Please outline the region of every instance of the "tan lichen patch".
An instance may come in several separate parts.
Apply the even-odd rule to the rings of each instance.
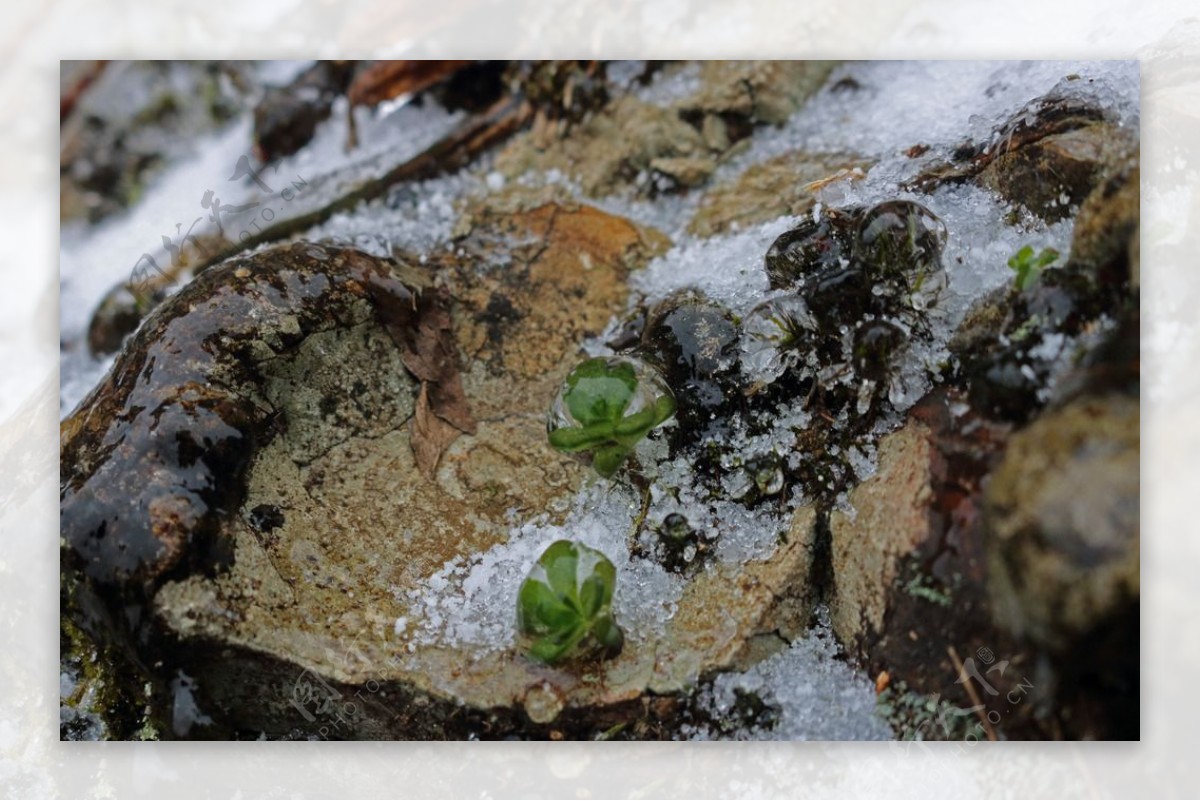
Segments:
[[[695,95],[679,103],[680,109],[741,116],[756,122],[777,124],[785,121],[814,93],[822,86],[836,62],[830,61],[732,61],[718,60],[703,62],[700,78],[701,87]]]
[[[904,428],[883,438],[879,444],[877,472],[849,493],[849,502],[854,514],[836,510],[831,513],[832,563],[836,586],[830,608],[833,629],[843,643],[854,643],[870,632],[882,632],[889,594],[902,558],[910,553],[928,536],[932,491],[930,467],[933,450],[926,425],[911,420]]]
[[[707,193],[689,225],[689,232],[705,237],[772,220],[784,215],[798,216],[811,212],[815,201],[815,193],[825,186],[840,181],[854,181],[864,177],[871,161],[850,154],[796,151],[786,153],[749,167],[734,180],[716,186]]]
[[[601,332],[612,316],[624,310],[628,294],[627,275],[667,248],[669,242],[662,234],[585,205],[545,201],[546,194],[505,196],[498,202],[467,211],[469,223],[459,241],[475,259],[449,259],[446,265],[451,290],[459,302],[455,330],[460,349],[470,361],[463,378],[477,415],[483,417],[520,411],[542,411],[577,354],[578,343]]]
[[[706,153],[706,146],[700,132],[683,120],[675,109],[663,108],[646,103],[632,96],[623,96],[549,148],[531,132],[518,136],[497,156],[495,168],[506,177],[516,178],[530,171],[544,172],[557,170],[574,180],[586,194],[596,198],[630,185],[640,172],[650,170],[653,159],[695,156]]]

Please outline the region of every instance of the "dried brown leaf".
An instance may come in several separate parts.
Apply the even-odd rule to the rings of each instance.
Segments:
[[[448,297],[443,290],[422,292],[415,334],[410,346],[403,349],[402,358],[406,368],[427,385],[431,410],[445,422],[466,433],[476,433],[476,424],[470,412],[458,368],[459,357],[453,333]]]
[[[431,481],[435,479],[437,467],[444,452],[460,435],[460,431],[433,412],[429,390],[430,382],[423,382],[418,397],[415,412],[409,423],[410,439],[416,464],[421,473]]]

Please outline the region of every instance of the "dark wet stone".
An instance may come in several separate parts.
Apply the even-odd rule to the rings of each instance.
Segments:
[[[1073,207],[1079,207],[1117,157],[1129,147],[1127,135],[1116,126],[1103,122],[1095,122],[1080,127],[1042,137],[1021,147],[1011,149],[996,158],[979,176],[979,181],[1008,200],[1021,205],[1048,222],[1055,222],[1071,215]]]
[[[649,556],[656,559],[667,569],[676,573],[691,573],[704,564],[712,552],[711,544],[699,535],[697,531],[691,527],[686,517],[678,513],[672,513],[665,517],[654,533],[653,541],[643,545],[643,549],[649,551]]]
[[[260,159],[266,162],[295,153],[311,140],[318,124],[329,118],[334,100],[345,92],[354,74],[356,62],[320,60],[306,69],[287,85],[266,88],[262,99],[254,109],[254,138]]]
[[[853,366],[858,375],[869,380],[879,382],[886,380],[890,373],[895,356],[906,344],[907,336],[902,328],[894,323],[884,320],[873,320],[860,325],[855,332],[853,356]]]
[[[145,315],[165,298],[165,292],[160,287],[140,292],[136,291],[126,284],[118,284],[102,298],[90,321],[87,336],[88,349],[93,356],[103,356],[117,351],[125,340],[138,326]]]
[[[1039,396],[1048,375],[1048,365],[1029,356],[1025,345],[1010,345],[990,354],[986,361],[976,366],[971,378],[969,397],[972,406],[994,418],[1019,422],[1028,420],[1045,401]]]
[[[764,257],[767,274],[772,288],[790,288],[812,280],[814,276],[846,265],[850,260],[856,223],[855,216],[856,209],[840,210],[827,208],[818,220],[806,219],[798,226],[780,235],[770,247]]]
[[[940,257],[948,237],[946,227],[939,218],[923,206],[912,201],[896,200],[877,204],[859,215],[853,250],[854,257],[872,270],[873,274],[885,279],[901,278],[910,283],[914,277],[940,268]]]
[[[699,430],[716,417],[722,416],[739,397],[737,348],[738,331],[729,312],[720,306],[698,295],[687,293],[668,299],[650,313],[638,353],[661,369],[678,402],[677,416],[685,429]]]
[[[256,448],[272,437],[274,411],[264,395],[263,366],[314,332],[373,313],[399,343],[410,346],[422,311],[443,302],[436,293],[419,291],[417,277],[394,266],[355,250],[299,243],[236,259],[206,271],[157,309],[135,334],[104,380],[62,425],[61,528],[64,568],[79,571],[101,585],[133,585],[154,581],[185,563],[195,570],[209,569],[226,557],[214,536],[221,517],[238,504],[242,489],[240,477]]]

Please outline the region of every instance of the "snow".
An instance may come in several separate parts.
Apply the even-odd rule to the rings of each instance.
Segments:
[[[418,588],[396,591],[411,606],[409,643],[451,645],[479,654],[511,647],[515,639],[515,614],[518,588],[544,550],[557,539],[572,539],[604,553],[615,565],[618,577],[613,605],[614,616],[630,639],[649,640],[661,636],[683,590],[683,581],[651,560],[631,558],[628,543],[642,500],[629,485],[594,482],[582,490],[561,524],[551,523],[547,513],[513,527],[507,541],[473,557],[453,559]]]
[[[874,684],[841,660],[838,646],[828,622],[828,611],[822,608],[818,613],[819,623],[803,637],[744,672],[723,673],[699,691],[698,708],[722,723],[719,729],[706,722],[684,724],[681,731],[683,739],[698,740],[726,739],[743,740],[885,740],[893,737],[890,727],[876,714]],[[736,709],[739,698],[751,695],[762,701],[774,719],[767,724],[762,720],[739,720]]]

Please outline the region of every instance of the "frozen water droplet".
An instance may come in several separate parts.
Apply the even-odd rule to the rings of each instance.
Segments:
[[[611,476],[641,439],[652,429],[664,422],[674,414],[676,406],[674,396],[659,372],[638,359],[621,356],[592,358],[581,363],[569,374],[551,403],[547,419],[547,432],[551,445],[560,451],[580,455],[605,477]]]
[[[817,331],[817,324],[804,300],[796,295],[787,295],[760,303],[745,318],[740,346],[743,371],[750,380],[771,383],[797,362],[806,334]]]

